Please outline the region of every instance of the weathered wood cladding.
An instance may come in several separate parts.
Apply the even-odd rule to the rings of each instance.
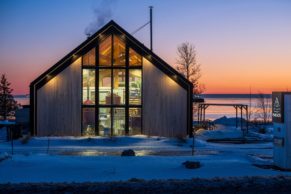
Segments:
[[[47,136],[51,135],[58,136],[81,136],[81,57],[40,88],[37,91],[37,136]]]
[[[165,74],[144,58],[143,61],[143,133],[147,135],[163,136],[174,137],[183,135],[187,135],[187,91],[179,85],[171,78]]]

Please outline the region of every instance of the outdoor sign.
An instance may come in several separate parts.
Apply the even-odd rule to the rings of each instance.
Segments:
[[[284,123],[284,93],[280,92],[273,92],[272,95],[272,116],[273,122],[280,123]]]

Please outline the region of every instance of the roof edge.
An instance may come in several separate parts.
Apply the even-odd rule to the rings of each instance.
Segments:
[[[64,63],[69,60],[73,58],[75,53],[79,51],[87,45],[92,41],[93,41],[105,31],[111,27],[113,26],[116,29],[122,33],[124,33],[131,41],[137,45],[156,60],[158,62],[168,70],[168,72],[163,72],[170,76],[172,76],[167,73],[170,72],[175,75],[182,81],[186,84],[192,86],[192,83],[188,80],[175,69],[170,65],[162,59],[151,50],[144,45],[139,41],[120,26],[113,20],[111,20],[91,36],[74,49],[66,55],[54,65],[52,66],[40,75],[30,83],[30,87],[32,87],[42,80],[55,69],[59,67]],[[152,59],[147,59],[150,60],[152,63]],[[181,85],[180,83],[177,84]],[[176,82],[175,78],[174,79]]]

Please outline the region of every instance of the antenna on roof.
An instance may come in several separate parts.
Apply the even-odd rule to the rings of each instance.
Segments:
[[[150,24],[150,50],[153,50],[153,43],[152,39],[153,41],[152,37],[153,33],[152,32],[152,14],[153,6],[149,6],[150,12],[150,21],[147,22],[143,25],[131,33],[132,35],[136,33],[142,29],[149,24]]]

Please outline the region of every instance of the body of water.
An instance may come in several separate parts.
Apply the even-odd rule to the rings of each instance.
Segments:
[[[22,106],[25,105],[29,105],[29,96],[27,95],[15,95],[14,98],[17,102],[18,103],[22,105]]]
[[[248,105],[252,120],[253,119],[257,117],[258,117],[261,112],[259,109],[258,105],[259,101],[259,96],[255,94],[251,95],[247,94],[206,94],[201,96],[205,99],[205,103],[220,104],[241,104]],[[206,119],[214,120],[221,117],[225,116],[230,117],[235,117],[235,108],[233,107],[225,106],[211,106],[206,109]],[[15,100],[22,105],[29,105],[29,96],[23,95],[17,95],[19,96],[15,96]],[[265,95],[266,98],[268,102],[269,112],[271,115],[271,95]]]
[[[255,95],[243,94],[207,94],[203,96],[205,100],[205,103],[218,104],[239,104],[248,105],[249,109],[249,113],[251,114],[251,119],[259,118],[262,112],[259,107],[259,103],[260,99],[259,95],[253,94]],[[206,109],[206,119],[213,120],[220,118],[224,116],[229,117],[235,117],[236,115],[235,108],[231,106],[211,106]],[[269,118],[271,115],[271,103],[272,103],[271,99],[271,95],[264,95],[268,108]],[[245,117],[245,110],[243,116]]]

